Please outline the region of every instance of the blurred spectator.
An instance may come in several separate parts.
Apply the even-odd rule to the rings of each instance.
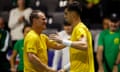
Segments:
[[[104,30],[108,29],[109,25],[108,27],[109,23],[108,25],[109,21],[109,18],[104,18],[103,21],[102,25],[103,23],[103,30]],[[95,38],[94,51],[96,54],[97,50],[98,44],[97,46],[98,42],[97,43],[99,36],[100,33],[98,33]]]
[[[5,25],[4,22],[4,20],[1,16],[0,18],[0,63],[1,61],[0,66],[0,71],[3,72],[9,72],[9,63],[6,57],[8,49],[9,39],[9,35],[8,31],[4,29]]]
[[[52,67],[57,70],[59,66],[62,67],[60,68],[65,69],[65,66],[70,63],[69,56],[69,47],[67,47],[61,50],[55,50],[55,54],[53,59],[53,63]],[[70,39],[70,34],[71,36],[72,29],[71,25],[66,22],[64,22],[64,30],[61,31],[57,34],[63,39]],[[59,62],[61,59],[61,64],[59,64]],[[68,69],[65,70],[68,71]],[[61,65],[62,66],[60,66],[60,65]]]
[[[95,58],[97,52],[98,44],[98,40],[101,30],[100,30],[95,37],[94,44],[94,57],[95,61],[94,59],[95,63],[95,71],[99,70],[98,69],[98,65],[96,60],[96,56]],[[102,24],[103,28],[103,30],[104,30],[108,29],[109,25],[108,27],[109,23],[108,25],[109,21],[109,19],[107,17],[103,19],[103,24],[102,22],[103,26]]]
[[[119,43],[120,39],[120,29],[119,31],[120,18],[118,14],[114,13],[112,13],[109,18],[110,19],[109,24],[109,29],[104,30],[100,33],[98,41],[98,47],[97,54],[98,68],[98,72],[117,72],[114,68],[118,66],[118,64],[116,64],[117,60],[117,57],[120,50],[119,49],[120,41]],[[118,68],[120,69],[120,65]]]
[[[24,39],[20,39],[22,40],[19,40],[15,43],[13,51],[10,59],[11,69],[10,68],[11,72],[23,72],[24,65],[23,64],[23,53],[24,43]],[[28,25],[24,27],[23,30],[24,38],[26,35],[30,30],[31,28],[31,26],[28,26]],[[19,60],[20,60],[17,68],[16,69],[16,64],[15,64],[17,53],[19,56]]]
[[[32,11],[30,7],[29,9],[26,4],[25,6],[26,2],[26,0],[17,0],[17,5],[18,7],[11,10],[10,13],[8,25],[10,29],[11,33],[11,37],[13,42],[12,41],[13,44],[17,41],[15,40],[19,40],[23,38],[23,35],[22,30],[25,24],[29,22],[29,16]]]

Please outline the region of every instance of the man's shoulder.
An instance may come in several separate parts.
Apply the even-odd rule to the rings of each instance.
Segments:
[[[32,11],[32,9],[30,8],[26,8],[25,11]]]
[[[41,35],[40,33],[40,37],[44,38],[48,38],[48,36],[47,35],[42,33]]]
[[[110,31],[107,29],[102,31],[99,33],[106,34]]]
[[[39,36],[35,33],[35,32],[31,31],[26,35],[25,39],[38,39]]]
[[[14,12],[18,11],[18,8],[14,8],[10,10],[10,12]]]
[[[109,33],[109,30],[107,29],[102,31],[101,31],[99,35],[100,36],[104,36]]]

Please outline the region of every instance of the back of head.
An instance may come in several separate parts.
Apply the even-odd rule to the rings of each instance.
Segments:
[[[82,4],[81,6],[80,2],[76,1],[73,1],[73,2],[67,5],[66,7],[68,11],[75,11],[80,17],[82,13]]]

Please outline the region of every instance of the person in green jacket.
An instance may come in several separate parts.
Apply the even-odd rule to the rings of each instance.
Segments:
[[[24,68],[23,61],[23,52],[24,48],[23,50],[24,46],[24,39],[20,39],[22,40],[18,40],[15,44],[14,47],[10,60],[11,70],[10,68],[11,72],[23,72]],[[24,37],[25,37],[27,33],[31,30],[31,26],[27,25],[23,28]],[[16,69],[16,63],[15,65],[16,56],[19,55],[19,63],[17,67]]]
[[[1,61],[0,66],[0,72],[9,72],[10,66],[9,62],[7,58],[7,54],[10,48],[9,45],[10,36],[8,31],[5,29],[5,22],[3,18],[3,17],[0,16],[0,63]]]
[[[119,30],[120,20],[119,15],[116,13],[112,13],[109,18],[110,19],[109,24],[109,29],[104,30],[100,33],[98,41],[98,47],[97,54],[98,68],[98,72],[120,72],[120,65],[119,67],[117,60],[119,59],[117,59],[120,52],[119,48],[120,42],[120,28]],[[116,67],[118,67],[118,71],[116,71]]]

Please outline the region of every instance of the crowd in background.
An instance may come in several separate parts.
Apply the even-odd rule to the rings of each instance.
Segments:
[[[18,40],[20,40],[24,38],[24,34],[23,32],[24,26],[28,26],[32,24],[31,23],[29,19],[30,13],[31,15],[32,10],[42,10],[46,15],[48,23],[47,24],[47,30],[44,31],[46,32],[44,33],[49,34],[49,32],[54,30],[60,33],[62,38],[62,30],[65,30],[64,25],[66,25],[64,22],[64,9],[67,4],[72,2],[74,0],[6,0],[0,0],[0,58],[1,56],[0,61],[1,62],[3,63],[0,63],[0,71],[6,72],[13,71],[13,72],[17,70],[13,68],[17,66],[13,66],[16,65],[18,66],[19,59],[18,61],[19,58],[16,59],[17,53],[19,53],[19,50],[16,49],[16,45],[18,44]],[[108,29],[109,17],[110,14],[114,14],[119,15],[120,13],[120,0],[76,0],[78,1],[82,4],[83,8],[82,10],[82,14],[81,18],[82,20],[91,31],[92,35],[93,35],[94,57],[96,70],[95,70],[96,72],[98,68],[99,70],[99,67],[96,60],[97,48],[98,48],[97,43],[97,41],[99,45],[103,45],[98,42],[99,39],[98,39],[100,35],[98,34],[104,29]],[[48,50],[49,64],[51,66],[56,69],[59,69],[64,66],[60,64],[58,64],[60,66],[54,66],[58,63],[59,63],[59,60],[56,60],[57,61],[56,63],[54,59],[60,59],[61,62],[64,56],[64,52],[66,50],[57,51],[59,52],[52,50]],[[11,58],[10,58],[13,53],[15,53],[15,58],[13,55],[13,62],[12,61]],[[66,33],[66,36],[69,40],[69,36],[68,37]],[[15,64],[13,63],[16,58]],[[62,57],[60,58],[56,58],[58,57],[63,56]],[[19,67],[19,70],[23,69]],[[67,30],[70,31],[70,29]],[[24,43],[20,44],[23,45],[23,44]],[[69,62],[69,57],[68,60]],[[65,35],[64,33],[63,35]],[[67,34],[69,35],[71,34]],[[64,37],[63,39],[65,39]],[[63,62],[62,64],[64,64]],[[119,25],[118,26],[119,28]],[[22,49],[22,46],[21,47]]]

